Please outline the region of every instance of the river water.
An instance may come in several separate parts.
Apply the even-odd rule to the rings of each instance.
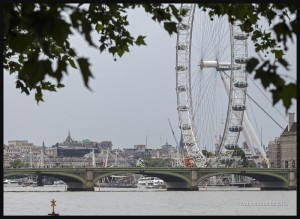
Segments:
[[[66,192],[64,186],[46,186],[42,187],[4,187],[3,198],[3,212],[4,216],[9,215],[47,215],[52,212],[51,201],[53,199],[57,202],[54,211],[61,216],[70,215],[120,215],[124,216],[129,215],[297,215],[297,203],[296,191],[261,191],[256,188],[242,188],[238,189],[230,188],[200,188],[200,191],[167,191],[163,189],[116,188],[95,188],[95,192]]]

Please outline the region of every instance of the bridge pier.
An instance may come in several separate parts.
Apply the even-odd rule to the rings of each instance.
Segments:
[[[86,191],[94,191],[93,175],[93,168],[87,168],[86,171]]]
[[[190,184],[186,182],[179,181],[175,182],[167,182],[167,191],[199,191],[198,182],[197,183],[198,175],[196,170],[191,170],[190,177],[191,184]]]
[[[191,185],[190,189],[192,189],[189,191],[197,191],[199,190],[198,181],[197,182],[198,178],[198,175],[196,169],[194,168],[191,172]]]
[[[199,191],[199,190],[198,186],[197,188],[193,188],[192,187],[188,188],[167,188],[167,191]]]
[[[92,190],[90,190],[86,188],[71,188],[67,187],[67,191],[94,191],[94,189]]]
[[[93,168],[86,168],[85,173],[85,184],[81,182],[67,182],[67,191],[94,191],[93,176]]]
[[[68,182],[66,183],[67,185],[67,191],[94,191],[94,188],[90,188],[86,187],[83,183],[79,182]]]
[[[288,186],[287,183],[283,182],[279,182],[280,181],[276,182],[260,182],[261,186],[260,185],[261,190],[288,190]]]
[[[168,180],[167,185],[167,191],[199,191],[199,187],[197,186],[192,186],[185,182],[169,182]]]
[[[295,171],[290,171],[289,174],[289,182],[288,189],[291,190],[296,190],[297,186],[297,182],[296,171],[294,170]]]

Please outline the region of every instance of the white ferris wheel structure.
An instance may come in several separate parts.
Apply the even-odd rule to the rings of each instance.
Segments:
[[[192,160],[195,166],[200,167],[215,166],[223,159],[230,159],[234,150],[239,146],[239,139],[241,132],[252,152],[257,148],[260,152],[263,158],[268,162],[267,156],[258,139],[246,114],[246,101],[248,84],[247,79],[246,64],[248,56],[247,41],[248,35],[240,30],[239,22],[229,24],[227,16],[210,18],[209,14],[198,8],[197,4],[182,4],[180,8],[181,12],[185,11],[185,15],[182,20],[178,25],[177,31],[176,56],[176,82],[177,104],[179,123],[179,128],[181,129],[182,143],[188,155]],[[215,156],[211,158],[206,157],[201,150],[206,150],[215,151]]]

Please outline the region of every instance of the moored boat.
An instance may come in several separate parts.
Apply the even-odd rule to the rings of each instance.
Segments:
[[[143,176],[141,177],[137,180],[137,184],[138,188],[145,188],[149,189],[156,188],[162,188],[160,189],[166,188],[166,183],[161,179],[157,177],[147,177]]]
[[[54,181],[53,185],[65,185],[65,182],[61,180],[57,180],[59,181]]]
[[[105,187],[122,188],[135,188],[137,187],[136,182],[133,178],[133,176],[121,175],[111,175],[113,176],[106,177],[96,183],[95,184],[96,187]]]
[[[3,181],[3,185],[6,186],[19,186],[20,185],[18,181],[17,180],[9,179],[4,179]]]
[[[37,187],[37,182],[32,180],[26,180],[28,181],[24,181],[22,184],[22,187],[27,187],[28,186],[33,187]]]

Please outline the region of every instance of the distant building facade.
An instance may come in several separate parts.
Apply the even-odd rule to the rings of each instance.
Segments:
[[[295,113],[289,113],[288,116],[288,125],[283,132],[280,137],[274,139],[276,140],[269,142],[268,149],[269,147],[269,159],[270,167],[273,168],[296,168],[297,164],[297,122],[295,122]]]
[[[61,143],[57,143],[56,145],[52,146],[52,148],[46,151],[46,155],[53,157],[64,157],[68,158],[69,157],[82,157],[87,154],[94,150],[95,153],[99,153],[103,150],[108,148],[110,151],[112,148],[112,143],[111,141],[107,141],[101,142],[100,143],[91,141],[88,139],[83,140],[82,142],[80,141],[75,140],[71,137],[70,130],[67,137],[65,141]]]
[[[171,158],[171,152],[176,150],[175,149],[175,148],[171,146],[173,145],[168,144],[168,143],[167,141],[165,145],[162,145],[161,149],[160,150],[160,156],[166,158]]]

